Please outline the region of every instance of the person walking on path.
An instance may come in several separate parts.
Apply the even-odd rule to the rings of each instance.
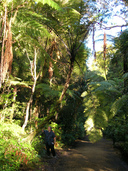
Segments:
[[[56,153],[54,147],[55,142],[56,144],[56,138],[54,132],[52,131],[52,127],[50,126],[49,125],[48,130],[43,130],[42,128],[42,131],[45,135],[45,141],[47,153],[48,156],[50,156],[50,149],[51,151],[51,152],[54,158],[55,156],[56,158]]]

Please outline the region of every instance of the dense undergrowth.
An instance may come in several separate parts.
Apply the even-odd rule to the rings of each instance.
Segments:
[[[3,170],[7,171],[22,170],[26,170],[34,168],[42,159],[46,154],[45,146],[44,141],[44,135],[41,131],[33,140],[32,143],[30,143],[26,141],[27,133],[24,132],[22,128],[16,124],[8,123],[1,123],[0,126],[0,133],[1,131],[0,138],[0,170],[3,171]],[[81,133],[81,127],[78,131],[78,127],[77,129],[72,126],[72,129],[74,129],[74,135],[73,137],[73,132],[68,130],[71,128],[71,127],[68,127],[68,129],[64,134],[64,130],[61,129],[64,127],[60,127],[57,123],[53,122],[50,125],[53,129],[57,138],[57,145],[56,143],[57,148],[64,147],[68,145],[73,145],[75,139],[82,136]],[[47,130],[47,125],[46,128]]]
[[[107,138],[109,138],[113,140],[113,146],[119,149],[121,152],[124,159],[125,160],[128,162],[128,122],[122,118],[122,120],[119,116],[115,116],[110,122],[108,126],[105,130],[104,132],[104,136]]]
[[[1,125],[0,123],[0,133],[1,131],[0,138],[0,169],[1,171],[5,170],[6,171],[10,171],[19,170],[24,168],[30,167],[38,162],[39,160],[38,154],[34,147],[28,143],[24,141],[24,139],[26,136],[25,132],[23,132],[23,129],[19,126],[15,124],[6,123],[2,123]]]

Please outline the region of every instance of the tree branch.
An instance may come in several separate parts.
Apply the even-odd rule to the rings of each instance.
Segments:
[[[32,61],[31,61],[27,52],[26,50],[26,54],[28,59],[30,63],[31,75],[32,73],[33,80],[34,78],[34,74],[32,68],[33,68],[32,65]]]
[[[118,25],[107,27],[104,26],[103,29],[108,30],[113,29],[111,28],[123,27],[127,27],[128,25],[128,23],[123,25]]]

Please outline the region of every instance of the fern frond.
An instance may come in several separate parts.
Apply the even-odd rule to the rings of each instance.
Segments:
[[[15,77],[13,78],[11,78],[8,80],[10,85],[15,86],[19,86],[29,88],[31,89],[32,88],[28,85],[31,85],[26,82],[21,80],[23,79]]]
[[[123,75],[123,79],[128,79],[128,72]]]
[[[119,98],[119,99],[114,102],[111,108],[111,111],[113,115],[114,117],[122,107],[128,103],[128,95],[123,95],[123,96]]]
[[[69,7],[64,7],[63,9],[69,13],[73,14],[74,15],[81,16],[81,15],[78,11],[73,8]]]
[[[47,4],[51,7],[57,10],[62,10],[60,6],[52,0],[36,0],[36,3],[40,3],[44,4],[42,5]]]
[[[73,90],[68,89],[66,93],[67,94],[74,99],[78,99],[79,98],[80,100],[79,94],[75,93],[75,91]]]
[[[51,98],[58,97],[59,95],[59,91],[55,90],[54,90],[49,86],[48,85],[48,84],[41,83],[43,84],[38,84],[36,87],[36,89],[41,89],[40,94],[45,96],[46,98],[50,97]]]
[[[103,110],[99,108],[98,107],[94,116],[93,114],[93,119],[95,127],[102,128],[107,126],[108,117],[106,112]]]
[[[14,81],[10,80],[10,84],[14,86],[18,85],[19,86],[28,88],[32,89],[31,88],[27,83],[18,81]]]

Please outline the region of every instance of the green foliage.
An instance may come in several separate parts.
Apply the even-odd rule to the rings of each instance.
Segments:
[[[59,114],[58,122],[62,131],[61,137],[61,141],[62,141],[64,145],[73,145],[75,140],[78,138],[83,138],[85,134],[84,123],[86,119],[84,116],[84,112],[83,99],[80,97],[81,95],[82,90],[84,89],[85,83],[84,81],[76,81],[76,83],[69,88],[71,89],[75,89],[75,94],[77,94],[78,95],[74,97],[76,98],[70,97],[69,96],[65,105],[64,105]],[[77,90],[76,88],[77,86]]]
[[[115,141],[127,139],[127,132],[128,108],[127,106],[128,100],[127,94],[124,94],[123,87],[128,75],[123,69],[123,62],[124,56],[127,57],[127,49],[128,45],[127,38],[128,33],[125,30],[115,41],[115,47],[108,47],[106,54],[106,62],[103,58],[103,53],[99,52],[97,55],[97,65],[94,71],[87,71],[86,61],[90,51],[85,46],[85,41],[92,26],[96,21],[104,18],[104,9],[98,12],[96,4],[94,1],[72,0],[67,1],[53,0],[22,1],[12,0],[8,2],[7,8],[8,12],[7,21],[12,20],[12,24],[11,29],[13,38],[13,62],[11,79],[7,79],[0,91],[0,119],[1,123],[0,128],[0,161],[2,170],[19,170],[22,164],[24,165],[23,161],[17,160],[16,151],[19,150],[27,156],[29,164],[38,161],[38,157],[43,157],[45,153],[43,137],[39,135],[34,138],[31,145],[26,143],[35,133],[40,131],[41,127],[51,125],[57,137],[57,141],[62,145],[73,145],[75,140],[84,137],[86,129],[86,132],[92,142],[98,141],[102,136],[102,130],[106,130],[106,134],[112,133],[111,138],[114,133]],[[37,79],[36,90],[33,94],[30,105],[30,112],[28,124],[26,130],[29,135],[25,134],[20,127],[24,121],[26,111],[26,107],[31,96],[33,81],[32,71],[37,73]],[[57,104],[66,81],[68,77],[70,81],[67,85],[68,89],[66,92],[61,104]],[[1,18],[0,25],[0,29],[3,36],[2,29],[4,21],[4,7],[2,2],[0,5]],[[74,69],[70,80],[69,67],[72,61],[74,62]],[[33,61],[34,51],[35,47],[37,51],[36,67]],[[14,86],[17,90],[16,99],[14,97]],[[5,121],[11,121],[13,124],[6,124]],[[49,75],[52,71],[52,77],[49,81]],[[3,37],[1,37],[0,40],[2,46]],[[26,53],[30,56],[28,60]],[[109,80],[105,81],[104,76]],[[35,132],[35,127],[38,128]],[[112,120],[113,116],[115,121]]]
[[[53,88],[47,85],[49,84],[47,84],[41,83],[43,84],[39,84],[36,86],[36,90],[37,88],[39,92],[40,90],[41,94],[39,95],[44,95],[46,98],[51,97],[49,98],[54,98],[58,96],[59,96],[59,91],[52,89]]]
[[[114,80],[102,81],[96,81],[94,82],[92,81],[96,79],[94,77],[90,77],[90,73],[89,76],[90,79],[88,85],[88,90],[83,92],[82,95],[82,96],[84,99],[84,103],[85,109],[84,111],[87,118],[86,122],[85,123],[85,127],[86,131],[90,138],[92,142],[94,142],[101,138],[102,136],[101,128],[102,129],[104,130],[107,126],[109,122],[109,120],[113,118],[116,114],[115,112],[114,114],[114,106],[115,106],[115,110],[118,109],[117,105],[115,101],[121,96],[121,93],[118,88],[120,86],[117,86],[121,83],[118,79],[118,81]],[[94,74],[93,72],[92,75]],[[100,80],[100,75],[99,78]]]
[[[126,73],[123,75],[123,79],[128,79],[128,73]]]
[[[122,117],[118,116],[115,116],[109,123],[107,128],[105,129],[104,133],[105,135],[113,140],[113,142],[114,146],[116,142],[128,142],[128,134],[127,130],[128,128],[128,124],[127,120],[124,119],[122,115]]]
[[[120,50],[122,54],[126,55],[128,50],[128,30],[126,29],[127,30],[123,31],[119,37],[115,38],[115,47]]]
[[[111,60],[110,63],[107,78],[110,78],[106,81],[100,81],[100,82],[95,79],[97,81],[93,81],[95,77],[89,77],[88,91],[83,92],[82,97],[84,97],[85,107],[85,113],[88,118],[87,119],[85,123],[85,128],[89,137],[92,141],[96,141],[102,134],[97,134],[98,130],[104,130],[104,134],[113,139],[113,143],[118,142],[123,142],[123,144],[127,143],[127,135],[128,107],[127,109],[128,98],[126,92],[127,91],[123,91],[125,85],[127,90],[127,87],[126,80],[127,82],[127,67],[125,64],[127,60],[126,53],[127,55],[127,31],[125,31],[118,37],[120,38],[115,39],[115,45],[116,51],[111,53],[109,60]],[[123,76],[123,72],[125,73],[124,76]]]
[[[50,122],[52,123],[48,125],[51,126],[53,131],[55,134],[57,142],[57,146],[63,147],[62,146],[65,144],[63,143],[62,142],[62,129],[61,124],[59,124],[55,122]]]
[[[126,112],[127,111],[127,107],[126,106],[128,102],[128,95],[123,95],[123,96],[116,100],[113,104],[111,108],[111,110],[113,114],[114,115],[115,115],[122,109]],[[123,114],[126,115],[126,114],[127,113]]]
[[[23,117],[24,111],[26,107],[26,104],[24,102],[16,101],[15,102],[14,97],[15,95],[15,98],[17,98],[17,94],[14,95],[14,89],[14,87],[18,85],[20,86],[24,85],[22,86],[27,86],[27,84],[23,82],[18,81],[8,80],[8,82],[5,82],[5,86],[4,84],[1,90],[2,92],[0,96],[1,97],[0,100],[0,114],[1,112],[0,118],[0,122],[9,121],[7,122],[12,122],[12,121],[18,124],[19,125],[21,125],[22,122],[21,119]],[[13,86],[8,87],[8,84]],[[15,118],[13,121],[13,117]]]
[[[115,50],[113,46],[111,45],[112,46],[108,46],[106,50],[106,56],[104,60],[104,55],[103,51],[100,51],[96,53],[96,61],[94,60],[92,65],[92,69],[96,71],[100,72],[101,76],[104,76],[102,77],[106,78],[106,74],[107,74],[110,68],[108,67],[110,67],[111,59],[112,59],[115,52]]]
[[[39,135],[35,137],[32,142],[32,147],[37,151],[39,156],[42,157],[46,156],[45,155],[45,147],[44,140],[41,135]]]
[[[93,143],[94,143],[98,141],[102,138],[102,131],[100,129],[92,128],[92,130],[87,133],[88,136],[90,141]]]
[[[27,164],[24,162],[28,162],[28,165],[34,163],[35,163],[38,161],[37,152],[28,144],[23,142],[23,138],[26,136],[22,128],[15,124],[3,123],[4,124],[0,124],[0,147],[2,147],[0,150],[0,161],[1,165],[0,166],[0,170],[11,171],[15,170],[19,170],[21,166],[28,167],[24,165]]]
[[[88,57],[89,53],[89,49],[86,48],[84,44],[82,44],[76,56],[76,60],[75,61],[73,73],[76,73],[78,75],[82,75],[86,70],[86,61]]]
[[[36,0],[37,3],[41,3],[44,4],[42,5],[47,4],[51,7],[56,9],[57,10],[61,10],[61,9],[57,3],[56,3],[52,0]]]

